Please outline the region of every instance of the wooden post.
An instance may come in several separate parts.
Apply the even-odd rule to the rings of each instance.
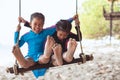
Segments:
[[[111,4],[111,8],[110,19],[110,45],[111,43],[112,31],[113,24],[112,23],[112,18],[111,14],[112,14],[114,10],[113,5],[114,7],[114,1],[116,0],[112,0]]]

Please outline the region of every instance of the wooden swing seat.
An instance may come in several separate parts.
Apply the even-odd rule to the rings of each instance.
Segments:
[[[19,68],[19,67],[15,65],[12,67],[7,68],[6,71],[9,73],[17,75],[20,73],[21,74],[25,73],[25,72],[33,70],[38,69],[44,68],[55,67],[52,63],[43,64],[39,64],[37,61],[35,65],[28,68]],[[75,63],[81,63],[79,62],[84,63],[83,59],[84,61],[84,57],[86,57],[86,61],[94,60],[93,59],[93,55],[85,55],[85,56],[78,58],[74,59],[70,62],[69,63],[64,61],[63,60],[63,65],[65,65]]]

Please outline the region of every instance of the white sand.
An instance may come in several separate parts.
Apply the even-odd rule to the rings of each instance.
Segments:
[[[94,60],[92,61],[87,61],[86,63],[78,65],[77,63],[73,64],[67,65],[56,67],[55,67],[48,69],[44,77],[39,77],[39,79],[37,80],[120,80],[120,41],[118,40],[113,40],[111,45],[110,45],[108,40],[84,40],[82,41],[83,45],[83,49],[85,54],[93,54],[94,58]],[[32,73],[32,72],[25,73],[25,75],[24,76],[20,75],[16,76],[12,74],[6,73],[5,71],[5,67],[1,67],[0,72],[0,80],[36,80]],[[79,45],[76,51],[75,56],[76,57],[78,57],[78,54],[80,51]]]

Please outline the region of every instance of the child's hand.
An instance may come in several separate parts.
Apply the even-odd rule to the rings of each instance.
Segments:
[[[75,20],[75,25],[78,26],[79,26],[80,22],[78,16],[78,14],[77,14],[73,16],[73,20]]]
[[[17,31],[19,32],[21,29],[21,27],[19,23],[16,30]]]
[[[78,18],[78,14],[77,14],[73,16],[73,20],[77,19]]]
[[[20,17],[18,17],[19,24],[20,23],[25,23],[26,21],[24,18]]]
[[[80,22],[78,18],[76,18],[75,21],[75,25],[78,26],[79,26]]]

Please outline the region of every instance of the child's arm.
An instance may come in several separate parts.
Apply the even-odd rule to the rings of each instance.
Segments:
[[[75,25],[75,28],[77,32],[77,39],[78,37],[78,33],[80,36],[80,42],[82,39],[82,35],[81,31],[79,32],[80,31],[76,29],[81,29],[80,28],[79,24],[80,26],[80,22],[77,14],[76,16],[75,14],[74,18],[76,27]],[[77,27],[78,27],[79,28],[77,28]],[[79,40],[79,39],[78,38],[78,40]]]
[[[69,37],[73,38],[77,41],[79,41],[78,35],[79,33],[76,26],[75,27],[77,34],[75,34],[71,32],[69,35]],[[79,25],[80,23],[78,17],[78,15],[75,15],[70,19],[75,21],[75,25]],[[82,34],[80,30],[80,42],[82,39]]]
[[[49,31],[47,32],[48,34],[52,33],[53,34],[56,30],[56,25],[54,25],[45,29]],[[78,15],[75,15],[71,18],[67,19],[70,23],[77,18]]]
[[[79,34],[77,30],[76,28],[77,36],[76,34],[72,34],[72,37],[70,37],[76,39],[76,41],[79,41],[78,33]],[[80,41],[82,41],[82,34],[80,30]]]
[[[29,28],[31,28],[29,22],[24,19],[25,18],[20,17],[19,16],[18,21],[25,24],[23,25]]]
[[[14,43],[15,45],[18,41],[19,37],[19,35],[21,28],[20,24],[18,24],[14,35]]]
[[[72,23],[72,21],[77,19],[78,17],[77,13],[76,15],[75,15],[71,18],[68,19],[69,22]]]
[[[17,28],[14,35],[14,44],[17,44],[18,40],[19,40],[19,45],[18,43],[19,47],[21,47],[25,42],[23,37],[21,37],[20,41],[19,38],[19,36],[21,28],[20,24],[18,24]]]
[[[27,21],[24,23],[24,27],[25,26],[29,28],[31,28],[31,27],[28,21]]]
[[[75,19],[75,25],[78,26],[80,25],[80,23],[78,15],[76,14],[73,18],[74,21]]]

